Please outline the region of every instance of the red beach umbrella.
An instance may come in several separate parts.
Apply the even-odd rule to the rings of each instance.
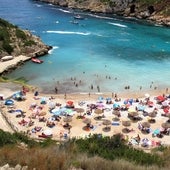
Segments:
[[[73,101],[67,101],[67,105],[71,105],[69,106],[73,105]]]
[[[162,96],[160,94],[159,97],[158,95],[156,99],[161,102],[162,102],[166,99]]]
[[[153,101],[148,101],[148,105],[149,107],[153,107],[154,104]]]
[[[163,110],[165,114],[168,114],[169,112],[169,108],[164,108]]]

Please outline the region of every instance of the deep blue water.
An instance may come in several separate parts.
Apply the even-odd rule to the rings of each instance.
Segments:
[[[170,87],[170,28],[153,25],[137,20],[124,19],[119,17],[112,16],[96,15],[88,13],[77,12],[70,9],[52,6],[54,5],[40,3],[29,0],[1,0],[0,11],[0,17],[5,19],[22,28],[30,30],[35,35],[40,36],[44,43],[53,46],[53,50],[47,55],[41,58],[45,63],[38,65],[29,61],[24,66],[8,75],[11,78],[25,77],[28,81],[28,83],[43,88],[44,92],[53,92],[56,85],[60,93],[61,92],[97,92],[97,86],[99,86],[101,92],[121,92],[126,91],[124,86],[130,86],[130,91],[138,91],[142,85],[142,89],[149,90],[152,83],[152,88],[156,87],[159,89]],[[74,13],[79,13],[86,18],[83,20],[79,20],[77,24],[72,24]],[[90,89],[91,85],[93,85],[93,89]],[[78,83],[78,87],[74,86]]]

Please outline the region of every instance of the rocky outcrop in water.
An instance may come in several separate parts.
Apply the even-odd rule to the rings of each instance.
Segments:
[[[105,13],[121,15],[127,17],[134,17],[142,19],[144,19],[155,22],[162,25],[170,26],[170,1],[168,0],[154,1],[142,1],[142,2],[138,0],[35,0],[38,1],[45,2],[64,7],[80,9],[86,11],[101,13]]]

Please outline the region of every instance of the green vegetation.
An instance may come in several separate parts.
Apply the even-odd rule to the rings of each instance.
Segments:
[[[21,50],[27,46],[31,46],[36,45],[36,41],[35,43],[34,40],[23,31],[16,26],[15,26],[4,20],[0,18],[0,53],[3,54],[4,52],[11,55],[14,51],[14,49],[20,49],[21,51],[17,53],[19,53],[25,50]]]
[[[29,46],[36,45],[36,43],[32,40],[27,40],[29,41],[25,41],[24,46]]]
[[[103,137],[100,135],[94,135],[89,138],[81,139],[71,139],[67,141],[63,142],[56,141],[49,138],[44,140],[36,141],[21,133],[17,133],[11,134],[7,132],[0,130],[0,167],[8,162],[12,166],[19,164],[22,166],[28,165],[30,170],[34,168],[44,170],[48,169],[53,170],[59,169],[62,170],[67,170],[71,167],[92,170],[96,169],[105,170],[111,170],[115,169],[120,170],[120,169],[133,170],[150,170],[164,170],[169,169],[169,164],[170,148],[161,147],[160,149],[156,150],[152,153],[146,153],[142,150],[138,150],[126,145],[125,141],[122,141],[121,135],[119,134],[112,137]],[[162,153],[161,156],[157,154],[158,150]]]
[[[18,29],[16,29],[16,36],[21,39],[24,40],[26,39],[26,35],[25,34],[22,30]]]
[[[16,79],[10,79],[4,76],[1,76],[0,79],[0,84],[1,82],[4,83],[9,83],[10,82],[21,85],[22,86],[24,86],[30,90],[34,89],[34,87],[30,85],[27,84],[28,81],[23,77],[20,77]]]
[[[8,79],[7,77],[3,76],[0,77],[0,82],[11,82],[18,83],[19,84],[24,85],[28,82],[27,81],[24,77],[20,77],[16,79]]]
[[[83,152],[87,152],[89,154],[93,156],[97,155],[103,158],[111,160],[120,159],[124,159],[132,162],[133,161],[138,164],[145,165],[150,165],[155,164],[159,166],[161,166],[163,165],[163,161],[160,157],[156,155],[152,155],[139,150],[132,149],[132,148],[128,146],[123,142],[122,143],[121,136],[119,135],[117,135],[110,138],[111,137],[100,137],[97,135],[95,135],[90,138],[88,138],[84,140],[80,139],[76,141],[76,143],[81,151]]]
[[[10,44],[10,42],[6,40],[7,41],[3,41],[2,48],[4,50],[9,54],[11,54],[13,52],[13,48]]]

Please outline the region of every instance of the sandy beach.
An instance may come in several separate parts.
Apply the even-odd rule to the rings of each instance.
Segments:
[[[24,100],[19,101],[13,98],[9,98],[14,101],[14,105],[4,105],[5,100],[1,101],[1,110],[14,130],[28,134],[31,137],[38,139],[43,139],[47,137],[52,137],[53,139],[62,140],[66,140],[73,137],[79,138],[80,137],[87,137],[92,134],[101,134],[104,136],[111,136],[117,133],[122,133],[127,140],[134,145],[142,145],[142,143],[138,144],[134,143],[135,137],[140,136],[140,142],[146,139],[149,141],[149,146],[153,147],[157,144],[161,144],[170,145],[170,140],[169,132],[161,137],[153,136],[156,130],[163,131],[162,123],[166,122],[170,119],[166,116],[161,116],[166,113],[163,109],[162,103],[158,103],[156,99],[157,96],[162,96],[164,91],[156,91],[148,92],[147,94],[141,91],[139,94],[133,94],[129,93],[121,95],[117,94],[112,94],[95,93],[91,94],[87,93],[71,94],[43,94],[40,90],[36,96],[35,91],[28,91],[24,96]],[[5,94],[4,98],[17,93],[22,90],[21,86],[16,86],[11,91],[9,86],[13,87],[12,83],[6,88],[1,83],[1,92]],[[11,128],[5,121],[4,117],[1,115],[0,119],[4,121],[0,126],[1,129],[11,132]],[[135,121],[129,117],[129,112],[138,112],[137,116],[140,120]],[[154,111],[155,109],[157,114],[153,118],[146,114]],[[149,95],[149,101],[153,104],[149,107],[146,103],[146,96]],[[138,126],[144,123],[149,127],[142,130]],[[170,99],[166,97],[165,100],[168,110],[169,108]],[[130,121],[130,125],[125,127],[124,122],[126,121]],[[91,105],[96,107],[91,110]],[[150,123],[151,118],[155,121]],[[138,108],[143,106],[143,110]],[[119,105],[119,109],[115,107]],[[119,112],[119,116],[115,113]],[[43,134],[47,132],[47,136]],[[102,112],[98,111],[95,110],[102,110]],[[164,93],[167,97],[169,95]],[[108,100],[111,101],[109,105]],[[126,110],[122,108],[127,107]],[[140,101],[136,101],[137,98]],[[69,106],[70,102],[72,106]],[[149,132],[145,132],[148,130],[149,128]],[[134,111],[137,107],[138,109]]]

